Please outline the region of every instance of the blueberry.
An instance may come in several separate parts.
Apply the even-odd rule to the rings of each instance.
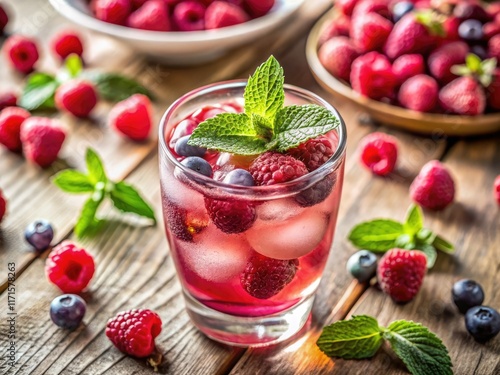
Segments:
[[[481,305],[484,300],[484,293],[482,287],[476,282],[472,280],[467,279],[463,279],[455,283],[452,288],[452,297],[454,302],[458,308],[461,313],[465,314],[467,310],[473,307]]]
[[[482,28],[482,23],[479,21],[474,19],[470,19],[462,22],[459,27],[458,32],[459,36],[463,39],[467,41],[481,41],[484,35]]]
[[[186,158],[181,162],[185,167],[195,171],[201,174],[211,178],[213,176],[213,172],[212,168],[208,162],[204,159],[200,157],[196,156],[191,156]]]
[[[475,45],[470,48],[470,52],[476,55],[482,60],[487,59],[488,57],[488,53],[485,47],[481,45]]]
[[[414,5],[412,2],[408,1],[401,1],[403,2],[399,2],[394,5],[392,10],[393,14],[393,18],[394,22],[398,22],[404,15],[410,12],[414,9]]]
[[[465,316],[465,324],[468,331],[474,338],[477,342],[485,342],[497,335],[500,331],[500,314],[495,310],[487,306],[477,306],[468,310]]]
[[[242,169],[235,169],[231,171],[224,177],[223,182],[228,184],[232,184],[244,186],[254,186],[255,182],[251,174],[251,173],[246,170]]]
[[[44,220],[37,220],[27,226],[24,233],[26,241],[31,245],[38,251],[42,251],[47,249],[49,247],[54,235],[53,229],[51,225],[48,221]]]
[[[361,250],[351,256],[347,262],[347,269],[351,274],[354,277],[361,282],[365,282],[371,279],[375,275],[377,267],[377,257],[372,252],[365,250]]]
[[[188,145],[188,142],[190,138],[190,134],[182,137],[177,140],[174,147],[174,151],[179,155],[184,156],[196,156],[203,157],[205,154],[207,150],[208,149],[196,146]]]
[[[80,296],[73,294],[65,294],[55,298],[51,303],[50,308],[50,316],[53,322],[59,327],[72,330],[78,327],[84,317],[86,310],[86,303]]]
[[[332,175],[329,175],[312,186],[302,191],[302,192],[295,196],[295,199],[300,206],[305,207],[309,207],[317,204],[325,200],[331,192],[336,180]]]

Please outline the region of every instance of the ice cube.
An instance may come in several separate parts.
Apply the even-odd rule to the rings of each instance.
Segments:
[[[165,174],[161,180],[166,197],[178,206],[184,208],[188,210],[204,210],[204,199],[203,195],[199,192],[193,189],[189,188],[189,186],[178,179],[175,175],[169,174]]]
[[[292,199],[288,198],[284,198],[266,202],[256,207],[257,214],[258,220],[269,221],[282,221],[287,220],[293,217],[298,215],[305,210],[301,207]]]

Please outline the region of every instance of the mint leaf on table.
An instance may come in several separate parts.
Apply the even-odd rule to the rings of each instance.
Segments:
[[[97,88],[99,94],[102,99],[116,102],[121,101],[126,99],[134,94],[142,94],[147,96],[151,99],[154,99],[153,94],[147,89],[134,80],[119,74],[113,73],[101,73],[93,72],[91,73],[85,73],[84,77],[90,80]]]
[[[416,249],[421,250],[426,255],[427,259],[427,269],[431,269],[434,265],[437,259],[437,251],[434,247],[434,246],[427,244],[420,244],[422,245],[417,245]]]
[[[455,249],[453,244],[452,244],[441,237],[440,236],[436,236],[433,241],[432,244],[436,249],[446,253],[453,253]]]
[[[134,213],[151,219],[156,223],[156,218],[152,209],[140,195],[134,187],[122,181],[115,184],[113,189],[110,192],[110,197],[115,207],[124,212]]]
[[[377,219],[370,221],[361,223],[355,226],[351,231],[348,237],[349,239],[356,247],[369,250],[376,252],[384,252],[394,247],[396,239],[404,233],[402,224],[396,221],[388,219]]]
[[[65,192],[72,193],[86,193],[94,191],[94,183],[88,176],[81,172],[76,170],[67,169],[57,174],[52,180],[55,185]]]
[[[106,183],[108,181],[104,167],[101,159],[93,149],[88,148],[86,154],[86,165],[88,173],[88,178],[94,185],[100,182]]]
[[[59,84],[55,77],[52,75],[38,72],[30,75],[28,78],[19,102],[19,105],[29,111],[51,109],[55,108],[54,96]]]
[[[417,205],[412,204],[409,208],[405,222],[403,225],[405,233],[413,237],[423,228],[423,214],[421,208]]]
[[[94,192],[90,198],[86,201],[83,207],[74,229],[75,234],[80,238],[86,235],[93,227],[97,225],[99,221],[96,217],[97,211],[104,198],[103,192]]]
[[[80,57],[76,54],[70,54],[65,60],[62,69],[58,72],[57,79],[60,83],[66,82],[67,81],[78,77],[82,73],[83,69],[83,63]]]

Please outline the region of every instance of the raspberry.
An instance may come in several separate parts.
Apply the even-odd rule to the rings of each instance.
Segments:
[[[429,70],[432,76],[442,83],[446,84],[452,81],[457,76],[451,72],[452,66],[465,63],[466,56],[469,52],[469,47],[465,42],[457,41],[442,46],[433,51],[429,56],[428,61]]]
[[[127,20],[127,24],[129,27],[146,30],[157,31],[169,31],[173,28],[171,26],[167,8],[163,0],[149,0],[141,7],[130,15]]]
[[[405,303],[411,301],[418,292],[422,284],[426,271],[427,259],[424,253],[418,250],[392,249],[387,252],[380,260],[377,270],[377,276],[380,287],[386,293],[396,302],[401,303]]]
[[[338,78],[349,81],[352,62],[359,56],[359,53],[355,47],[353,47],[351,40],[344,36],[338,36],[330,39],[321,46],[318,52],[318,56],[322,64],[329,73]]]
[[[498,59],[496,60],[500,62],[500,34],[494,36],[489,40],[488,45],[489,57]],[[500,19],[499,22],[500,24]]]
[[[318,168],[326,162],[334,153],[330,140],[327,137],[321,136],[320,137],[313,139],[307,141],[294,148],[288,150],[287,153],[304,163],[309,171],[312,171]]]
[[[130,0],[93,0],[93,4],[90,5],[94,11],[96,18],[102,21],[114,24],[125,25],[128,17],[132,10],[132,6]]]
[[[80,36],[76,32],[68,30],[57,33],[52,39],[51,44],[52,51],[63,60],[67,58],[70,54],[75,54],[81,57],[83,54],[83,45]]]
[[[231,26],[243,23],[249,20],[249,16],[245,12],[245,11],[238,6],[230,3],[226,3],[221,1],[215,1],[209,5],[206,11],[205,16],[205,27],[207,30],[214,29]]]
[[[181,240],[192,243],[194,235],[200,233],[208,224],[208,218],[206,223],[199,218],[191,215],[191,211],[179,207],[169,201],[165,201],[167,202],[164,208],[165,224],[168,230],[176,237]]]
[[[498,176],[497,176],[494,182],[494,196],[498,204],[500,205],[500,175]],[[1,214],[1,209],[0,208],[0,212]],[[1,218],[1,215],[0,216]]]
[[[7,13],[5,10],[3,5],[1,3],[0,5],[0,35],[3,34],[5,28],[9,21],[9,18]]]
[[[444,110],[457,114],[473,116],[484,113],[486,106],[486,96],[483,88],[473,77],[459,77],[440,89],[439,96],[439,101]]]
[[[0,93],[0,111],[8,107],[17,105],[17,97],[14,93],[10,92],[2,92],[4,93]]]
[[[397,80],[400,85],[408,79],[419,74],[423,74],[425,71],[425,64],[423,56],[418,54],[407,54],[399,57],[394,61],[392,66],[394,74]]]
[[[55,96],[55,102],[57,107],[61,110],[65,110],[77,117],[83,118],[88,117],[90,113],[97,103],[98,99],[97,93],[94,85],[89,82],[81,80],[73,80],[63,83],[57,90]]]
[[[335,185],[336,179],[333,175],[329,175],[324,178],[310,187],[306,189],[297,195],[295,199],[300,206],[305,207],[309,207],[320,203],[326,199],[332,190],[334,185]]]
[[[403,83],[398,94],[398,99],[402,106],[415,111],[424,112],[428,112],[435,108],[438,100],[439,87],[434,78],[424,74],[420,74],[410,78]]]
[[[229,234],[234,233],[240,233],[245,231],[252,226],[256,219],[256,212],[253,204],[240,200],[225,200],[205,198],[205,206],[212,222],[222,231]]]
[[[369,13],[354,17],[351,26],[350,34],[352,40],[359,50],[365,52],[377,50],[381,48],[385,43],[393,27],[392,22],[376,13]]]
[[[260,17],[266,14],[271,10],[275,3],[275,0],[244,0],[244,4],[245,8],[252,18],[255,18]]]
[[[29,112],[19,107],[8,107],[0,112],[0,143],[4,145],[8,149],[12,151],[20,151],[22,147],[20,136],[21,126],[24,121],[31,116]]]
[[[443,209],[453,201],[455,192],[454,182],[450,174],[443,164],[436,160],[432,160],[424,165],[419,173],[410,186],[410,195],[413,200],[421,206],[433,210],[439,210]]]
[[[328,21],[325,26],[322,30],[318,41],[318,45],[321,46],[329,40],[334,37],[339,36],[349,36],[350,32],[350,26],[351,20],[349,17],[342,14],[338,14],[335,18]]]
[[[380,15],[387,19],[391,19],[390,18],[391,13],[389,9],[389,1],[385,0],[359,0],[353,9],[352,18],[360,17],[364,17],[370,13],[375,13]]]
[[[114,317],[108,320],[106,327],[106,335],[115,346],[122,352],[135,357],[142,358],[151,355],[155,349],[155,344],[154,340],[160,333],[162,329],[162,322],[158,314],[148,309],[132,309],[134,310],[124,311],[119,313]]]
[[[180,31],[189,31],[204,30],[205,26],[204,24],[204,20],[206,9],[203,5],[195,1],[186,1],[179,4],[175,7],[172,18]]]
[[[249,170],[257,185],[272,185],[286,182],[295,179],[308,173],[307,169],[303,162],[300,161],[289,155],[282,154],[275,152],[268,151],[258,156],[250,165]]]
[[[129,138],[135,141],[142,141],[148,138],[152,125],[151,102],[147,96],[140,94],[135,94],[130,97],[116,104],[109,113],[109,123],[112,128]]]
[[[85,289],[94,275],[95,267],[93,257],[85,250],[76,246],[75,244],[69,241],[64,241],[54,248],[49,255],[46,261],[45,268],[45,272],[49,280],[58,287],[65,293],[80,293]]]
[[[249,260],[245,269],[240,277],[240,281],[243,288],[252,296],[259,299],[267,299],[277,294],[289,284],[293,279],[297,271],[299,264],[298,259],[286,260],[280,260],[266,257],[257,253],[255,253]]]
[[[364,137],[360,142],[361,156],[361,162],[376,175],[385,176],[393,171],[397,161],[398,151],[396,139],[389,135],[378,132],[374,132]]]
[[[494,36],[498,34],[500,34],[500,24],[494,22],[490,22],[483,25],[483,32],[486,40],[488,40],[492,38]]]
[[[394,89],[397,83],[396,77],[394,75],[391,64],[387,57],[377,52],[370,52],[355,59],[351,67],[350,80],[353,89],[362,95],[377,100],[379,100],[385,97],[390,97],[394,95]]]
[[[358,0],[337,0],[335,3],[335,7],[340,10],[343,14],[347,16],[351,16],[355,7],[358,2]]]
[[[20,72],[24,74],[27,74],[33,71],[34,66],[39,58],[38,48],[34,40],[18,35],[13,35],[5,41],[4,49],[8,59],[13,67]]]
[[[59,152],[65,139],[65,133],[57,120],[40,117],[30,117],[22,124],[20,137],[23,147],[23,151],[26,158],[31,161],[42,167],[46,167],[53,163],[57,158]]]
[[[0,223],[2,222],[3,218],[4,217],[6,212],[7,202],[5,198],[2,193],[2,190],[0,190]]]

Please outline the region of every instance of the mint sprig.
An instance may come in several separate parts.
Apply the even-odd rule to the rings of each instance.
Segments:
[[[108,196],[116,208],[123,212],[136,214],[151,219],[156,223],[156,220],[154,212],[150,205],[142,198],[140,194],[133,186],[121,181],[116,183],[109,180],[107,176],[101,159],[93,149],[87,148],[86,157],[87,175],[81,172],[73,169],[64,170],[55,175],[52,179],[53,183],[65,192],[75,194],[90,193],[89,197],[86,201],[82,209],[74,230],[77,237],[82,237],[94,230],[101,221],[96,217],[99,206]]]
[[[242,155],[255,155],[270,150],[282,152],[336,128],[340,122],[338,118],[327,109],[318,105],[292,105],[283,107],[285,98],[283,69],[272,55],[266,62],[261,65],[249,79],[244,92],[244,113],[238,114],[220,114],[199,124],[190,137],[188,144],[224,152]]]
[[[386,339],[398,357],[402,360],[413,375],[448,375],[452,374],[452,363],[447,348],[437,336],[422,325],[412,321],[400,320],[392,322],[387,328],[380,326],[375,318],[361,314],[349,320],[339,321],[324,328],[317,342],[319,349],[329,356],[347,359],[355,359],[370,358],[374,356],[384,341]]]
[[[404,224],[391,219],[377,219],[361,223],[355,226],[348,235],[348,239],[358,248],[372,251],[382,253],[396,247],[411,250],[421,250],[427,255],[427,267],[432,268],[437,257],[437,250],[449,253],[454,253],[454,246],[450,243],[423,226],[423,214],[421,208],[416,205],[411,205],[409,209]]]

